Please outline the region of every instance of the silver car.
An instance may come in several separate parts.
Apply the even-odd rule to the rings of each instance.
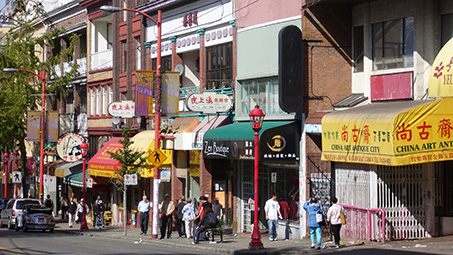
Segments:
[[[44,231],[49,230],[50,232],[54,232],[55,224],[55,220],[53,216],[53,212],[52,209],[39,204],[27,204],[20,215],[16,217],[16,221],[15,228],[17,232],[20,228],[25,232],[31,229],[41,230]]]
[[[8,201],[6,208],[1,211],[0,223],[0,227],[4,227],[6,224],[10,230],[11,229],[15,226],[16,221],[16,217],[17,217],[22,214],[22,211],[26,204],[34,204],[41,205],[41,202],[37,199],[29,199],[13,198]]]

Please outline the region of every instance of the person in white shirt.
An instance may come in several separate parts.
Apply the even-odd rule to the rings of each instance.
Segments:
[[[277,235],[278,219],[282,217],[280,212],[280,208],[279,204],[277,200],[277,193],[273,192],[270,199],[266,201],[264,209],[265,209],[266,220],[268,221],[269,235],[269,240],[272,241],[276,241],[277,239]]]
[[[336,197],[332,197],[330,201],[332,205],[329,209],[327,213],[327,221],[330,222],[331,226],[331,232],[333,233],[335,241],[336,247],[336,248],[340,248],[340,230],[342,225],[341,222],[341,213],[344,213],[344,208],[340,205],[337,204],[337,200],[338,201]]]
[[[148,228],[148,224],[150,207],[150,203],[147,198],[147,196],[143,196],[142,201],[139,202],[137,210],[140,212],[140,221],[141,231],[141,235],[146,235]]]

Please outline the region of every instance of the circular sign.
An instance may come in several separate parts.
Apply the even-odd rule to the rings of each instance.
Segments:
[[[56,147],[58,156],[65,161],[70,162],[74,162],[80,160],[82,157],[82,153],[80,147],[80,145],[84,142],[84,138],[81,136],[75,133],[67,133],[63,135],[59,138],[59,139]]]

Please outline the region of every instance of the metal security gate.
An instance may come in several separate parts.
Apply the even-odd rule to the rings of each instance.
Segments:
[[[425,225],[425,213],[423,205],[423,165],[417,163],[416,165],[396,166],[376,166],[376,172],[378,176],[377,183],[378,194],[377,199],[377,207],[384,210],[387,224],[386,231],[386,235],[392,239],[412,239],[425,238],[430,236],[423,226]]]
[[[314,154],[310,155],[307,155],[307,159],[309,176],[308,178],[310,186],[310,197],[316,197],[321,204],[322,204],[323,208],[326,212],[330,206],[331,188],[332,186],[331,181],[331,177],[330,168],[328,168],[326,162],[321,161],[321,154]],[[301,204],[305,203],[303,201]]]

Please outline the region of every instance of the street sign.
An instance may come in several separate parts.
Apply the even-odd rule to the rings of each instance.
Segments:
[[[43,177],[44,181],[43,185],[46,186],[54,186],[56,182],[56,178],[55,176],[45,175]]]
[[[16,183],[22,183],[22,173],[18,171],[14,171],[13,173],[12,171],[12,183],[18,184]]]
[[[137,174],[131,174],[131,184],[129,185],[138,185],[138,178]]]
[[[125,185],[137,185],[138,183],[138,178],[137,174],[125,174],[124,177],[124,181]]]
[[[86,179],[86,182],[85,183],[87,188],[92,188],[93,186],[93,179],[90,177],[86,177],[85,181]]]
[[[148,157],[148,160],[152,162],[155,167],[160,167],[167,158],[163,152],[159,149],[155,149]]]

